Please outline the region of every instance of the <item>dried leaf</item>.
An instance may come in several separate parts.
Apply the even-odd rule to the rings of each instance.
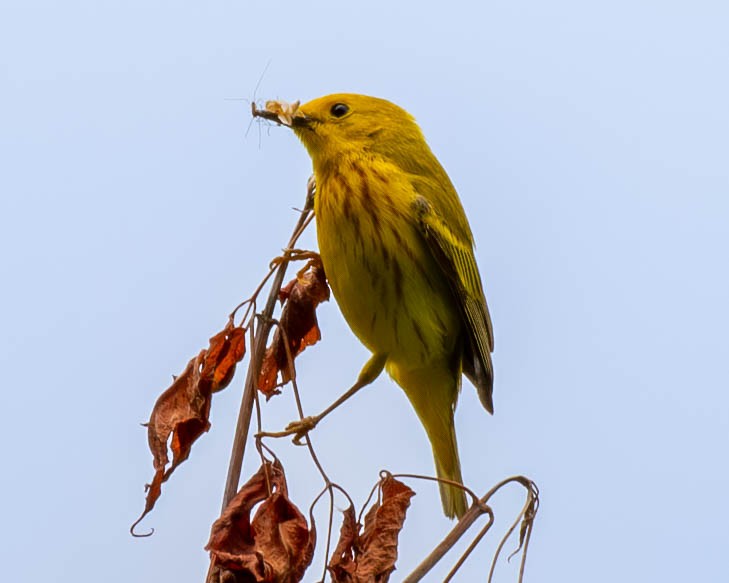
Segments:
[[[266,462],[259,470],[238,492],[212,527],[210,539],[206,547],[210,552],[216,566],[233,572],[236,580],[260,583],[295,583],[301,580],[313,557],[315,542],[315,532],[313,527],[309,530],[306,520],[296,506],[288,499],[286,482],[282,467],[277,461],[273,464]],[[262,502],[251,522],[250,515],[252,508]]]
[[[357,565],[355,561],[355,547],[358,542],[359,530],[361,525],[357,524],[354,507],[350,505],[344,512],[342,525],[338,542],[328,566],[333,578],[333,582],[353,581]]]
[[[201,350],[197,357],[191,359],[182,374],[175,378],[171,386],[157,399],[147,426],[149,446],[152,454],[155,474],[151,483],[146,486],[147,493],[144,512],[131,528],[137,525],[152,509],[161,493],[161,486],[170,476],[178,465],[188,458],[193,444],[210,427],[209,416],[212,393],[224,389],[232,379],[236,365],[245,355],[245,331],[229,323],[225,329],[211,338],[209,348]],[[172,456],[172,463],[169,468],[168,441]]]
[[[231,381],[235,372],[236,365],[244,357],[246,349],[245,342],[245,329],[229,324],[226,328],[210,339],[210,346],[206,355],[202,372],[202,376],[206,383],[210,383],[210,392],[217,392],[225,388]]]
[[[366,515],[363,534],[358,534],[362,525],[355,524],[354,510],[350,508],[345,513],[339,541],[328,566],[334,583],[362,583],[369,582],[386,583],[396,565],[398,535],[403,526],[410,500],[415,493],[406,485],[391,477],[387,477],[381,482],[382,503],[373,505]]]
[[[517,548],[507,557],[507,562],[523,549],[526,554],[525,542],[528,547],[527,538],[533,527],[534,522],[539,506],[539,490],[535,483],[528,479],[518,480],[527,490],[529,494],[527,501],[522,514],[519,536],[519,543]]]
[[[299,272],[295,278],[282,288],[279,295],[284,305],[280,319],[271,344],[267,350],[262,363],[258,381],[258,389],[269,398],[279,392],[277,380],[280,371],[283,385],[291,379],[292,373],[288,364],[287,352],[284,338],[288,339],[289,350],[293,359],[308,346],[315,344],[321,337],[316,315],[316,308],[320,303],[329,299],[329,290],[321,261],[318,257],[309,262],[305,268]]]

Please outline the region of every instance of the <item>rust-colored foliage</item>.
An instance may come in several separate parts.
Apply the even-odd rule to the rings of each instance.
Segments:
[[[195,358],[191,359],[182,374],[175,378],[171,386],[157,399],[147,426],[149,446],[154,458],[155,474],[151,484],[146,485],[147,494],[144,512],[135,524],[151,511],[160,495],[162,483],[166,481],[178,465],[188,458],[192,445],[200,435],[210,429],[209,414],[212,394],[226,387],[232,379],[236,365],[245,356],[245,329],[233,326],[232,321],[222,331],[211,338],[209,348],[202,350]],[[168,469],[168,440],[172,454],[172,463]]]
[[[250,583],[295,583],[301,580],[313,557],[315,542],[315,529],[309,530],[305,517],[288,498],[286,481],[282,466],[277,462],[266,462],[258,471],[239,491],[212,526],[210,539],[206,547],[210,552],[215,566],[228,572],[222,579]],[[262,502],[252,520],[250,515],[253,507]]]
[[[320,258],[316,257],[308,262],[295,278],[282,288],[279,296],[284,305],[279,322],[280,326],[276,329],[271,345],[267,348],[261,368],[258,381],[258,389],[269,398],[278,393],[278,375],[280,371],[283,385],[291,379],[292,372],[289,368],[285,340],[287,338],[291,355],[295,357],[307,347],[322,339],[316,316],[316,308],[320,303],[329,299],[329,290]]]
[[[229,323],[222,331],[210,339],[210,345],[207,351],[202,372],[202,376],[205,383],[209,383],[211,392],[215,393],[225,388],[231,381],[235,372],[236,365],[245,355],[246,348],[245,343],[245,329],[236,327]]]
[[[361,525],[356,522],[354,509],[350,506],[345,512],[339,540],[328,566],[334,583],[386,583],[394,570],[397,557],[397,545],[399,532],[402,528],[411,497],[416,495],[409,487],[388,475],[381,483],[382,503],[377,503],[366,513],[364,531],[360,534]]]

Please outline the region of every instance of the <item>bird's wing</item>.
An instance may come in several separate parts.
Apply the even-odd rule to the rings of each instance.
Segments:
[[[493,349],[493,331],[480,276],[470,241],[466,242],[459,238],[424,197],[418,196],[413,204],[419,227],[432,253],[450,283],[466,325],[467,339],[463,361],[463,371],[477,389],[481,403],[489,412],[493,412],[492,392],[493,388],[493,370],[491,356]]]

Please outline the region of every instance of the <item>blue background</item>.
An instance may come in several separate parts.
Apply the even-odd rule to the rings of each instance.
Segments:
[[[477,239],[477,253],[495,326],[496,415],[487,416],[466,383],[456,417],[465,479],[478,492],[511,474],[527,474],[541,486],[542,500],[527,564],[527,581],[727,581],[726,524],[728,397],[729,104],[729,10],[724,2],[612,1],[394,3],[376,0],[360,5],[332,2],[254,4],[238,2],[14,2],[0,7],[0,227],[3,396],[1,579],[8,581],[202,581],[208,564],[203,548],[219,507],[243,375],[213,400],[212,429],[166,486],[156,509],[141,526],[158,529],[152,539],[133,540],[126,531],[143,507],[143,485],[153,474],[142,427],[157,395],[223,324],[230,309],[251,292],[289,236],[311,167],[304,149],[287,129],[254,124],[248,133],[250,99],[311,99],[331,92],[350,91],[390,98],[413,113],[458,188]],[[432,474],[428,442],[400,390],[384,377],[323,423],[312,436],[325,467],[361,504],[381,469]],[[318,412],[347,387],[368,355],[345,326],[333,300],[319,311],[324,340],[299,359],[299,377],[307,413]],[[432,483],[412,483],[417,492],[403,533],[396,580],[409,571],[447,530]],[[305,451],[281,442],[272,444],[288,470],[292,497],[304,510],[322,486]],[[494,545],[522,501],[516,488],[493,501],[499,522],[460,580],[483,580]],[[289,392],[264,406],[265,428],[277,430],[296,416]],[[497,569],[498,581],[516,581],[515,563]],[[323,562],[320,555],[305,580],[316,580]],[[302,245],[316,245],[312,228]],[[250,456],[243,473],[256,470]]]

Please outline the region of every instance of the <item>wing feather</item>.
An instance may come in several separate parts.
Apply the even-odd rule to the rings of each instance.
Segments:
[[[430,249],[450,283],[464,320],[467,334],[463,360],[463,371],[476,387],[481,403],[489,412],[493,412],[493,368],[491,358],[493,347],[493,331],[481,280],[470,240],[465,242],[455,234],[436,212],[428,201],[422,196],[418,196],[413,205],[417,216],[420,229]]]

